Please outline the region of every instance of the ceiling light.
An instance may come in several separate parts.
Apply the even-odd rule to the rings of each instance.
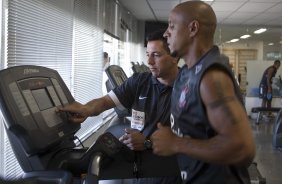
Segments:
[[[239,38],[244,39],[251,37],[251,35],[245,34],[247,35],[243,35]]]
[[[237,38],[235,39],[230,40],[230,42],[234,42],[232,43],[239,41],[239,39]]]
[[[274,43],[270,43],[267,45],[271,46],[275,44]]]
[[[282,40],[278,43],[281,43],[282,45]]]
[[[261,28],[253,32],[256,34],[259,34],[264,32],[268,29],[264,28]]]

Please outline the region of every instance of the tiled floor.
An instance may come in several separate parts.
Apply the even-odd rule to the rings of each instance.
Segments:
[[[256,149],[257,147],[255,161],[262,176],[266,178],[266,183],[269,184],[282,184],[282,152],[274,148],[272,144],[273,132],[273,128],[275,120],[274,118],[272,119],[262,119],[258,125],[252,120],[252,127],[256,143]]]

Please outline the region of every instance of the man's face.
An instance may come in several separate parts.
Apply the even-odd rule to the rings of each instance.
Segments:
[[[181,57],[186,53],[184,52],[188,49],[189,37],[189,32],[188,25],[185,24],[185,21],[183,21],[183,17],[178,13],[176,11],[172,11],[169,16],[169,18],[168,23],[169,21],[168,27],[164,35],[167,39],[168,44],[170,49],[170,51],[173,56],[177,56]]]
[[[149,41],[147,44],[147,48],[146,52],[147,58],[147,62],[149,66],[150,70],[155,77],[160,78],[165,77],[168,72],[169,74],[169,70],[176,64],[174,58],[170,56],[170,54],[165,50],[163,46],[163,42],[159,40],[155,40],[157,41]]]

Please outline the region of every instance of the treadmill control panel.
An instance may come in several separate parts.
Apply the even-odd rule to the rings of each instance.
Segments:
[[[60,76],[57,71],[49,68],[39,66],[28,65],[18,66],[5,69],[0,71],[0,102],[2,113],[5,118],[6,128],[16,134],[20,141],[25,142],[25,141],[29,142],[21,144],[26,146],[26,152],[29,154],[36,152],[44,151],[58,142],[62,138],[74,134],[80,127],[80,125],[72,124],[68,122],[66,113],[56,113],[56,109],[74,101],[74,100],[69,90]],[[30,144],[31,141],[34,144]]]

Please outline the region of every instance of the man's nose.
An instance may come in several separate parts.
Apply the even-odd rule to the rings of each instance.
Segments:
[[[149,65],[153,65],[155,63],[154,58],[153,56],[148,56],[148,58],[147,62]]]
[[[167,28],[163,35],[163,37],[167,38],[168,36],[168,30]]]

